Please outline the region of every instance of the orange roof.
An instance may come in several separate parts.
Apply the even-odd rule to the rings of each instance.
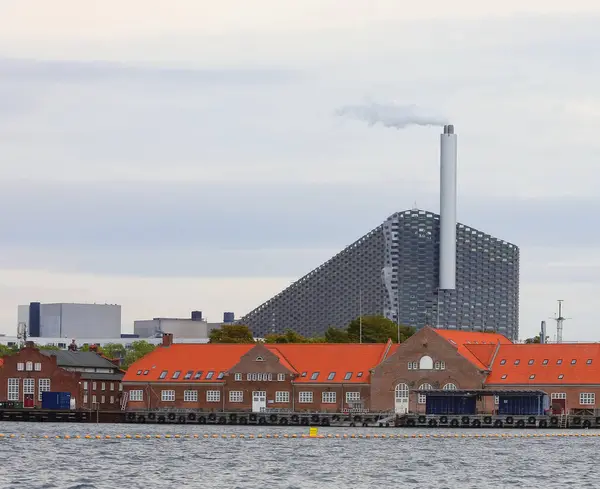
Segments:
[[[600,344],[562,344],[513,344],[501,345],[492,365],[492,371],[486,380],[486,384],[516,385],[565,384],[600,384]]]
[[[123,379],[124,382],[149,382],[153,381],[176,382],[211,382],[222,381],[222,376],[219,378],[221,372],[225,372],[239,361],[242,356],[255,346],[255,344],[173,344],[168,347],[159,347],[131,365],[128,369]]]
[[[489,366],[489,361],[493,355],[490,345],[505,344],[513,344],[510,340],[503,335],[495,333],[488,333],[459,330],[435,329],[433,330],[453,345],[458,351],[458,353],[479,368],[487,370]],[[488,345],[482,348],[477,347],[474,345]]]
[[[370,370],[377,366],[381,361],[395,351],[394,345],[386,344],[308,344],[288,344],[266,345],[268,349],[287,361],[299,375],[294,382],[311,383],[368,383],[370,379]],[[389,351],[384,358],[384,354],[389,347]]]

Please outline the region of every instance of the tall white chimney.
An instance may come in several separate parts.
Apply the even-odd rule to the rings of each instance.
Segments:
[[[457,223],[456,212],[457,188],[457,136],[454,132],[454,125],[445,125],[441,137],[440,166],[440,242],[439,271],[439,288],[445,290],[455,290],[456,282],[456,227]]]

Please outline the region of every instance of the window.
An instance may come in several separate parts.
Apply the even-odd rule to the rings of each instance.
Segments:
[[[194,380],[199,380],[201,377],[203,373],[203,371],[197,371],[195,375],[194,376]]]
[[[96,395],[93,395],[92,398],[92,404],[95,404],[93,405],[97,404],[97,399]]]
[[[350,380],[352,376],[352,372],[347,372],[345,375],[344,380]]]
[[[502,359],[500,362],[500,365],[505,365],[506,363],[506,359]]]
[[[564,378],[564,374],[559,374],[558,379],[561,380]]]
[[[104,404],[105,402],[105,397],[103,394],[101,397],[101,404]]]
[[[114,383],[110,383],[110,390],[113,391],[114,391]]]
[[[26,371],[33,371],[33,362],[29,361],[27,362],[26,363]]]
[[[494,403],[495,405],[499,405],[499,396],[495,395],[494,398]]]
[[[97,384],[98,383],[94,382],[92,384],[92,390],[96,390],[97,388]]]
[[[361,398],[360,397],[360,392],[346,392],[346,402],[349,403],[360,402]]]
[[[312,374],[310,379],[313,380],[317,380],[319,376],[320,372],[317,371]]]
[[[167,377],[168,372],[167,370],[163,370],[159,376],[159,379],[163,379]]]
[[[41,371],[41,364],[40,362],[36,362],[34,365],[34,370],[37,371]]]
[[[419,362],[419,369],[422,370],[432,370],[434,366],[432,358],[428,356],[422,356]]]
[[[577,361],[576,359],[572,359],[571,361],[571,365],[575,365]]]
[[[198,391],[196,390],[185,390],[184,393],[184,402],[197,402],[198,400]]]
[[[436,361],[434,365],[434,369],[437,370],[445,370],[445,362],[443,361]]]
[[[453,383],[448,383],[443,386],[443,390],[457,390],[457,386]]]
[[[336,392],[322,392],[322,403],[333,404],[337,403],[336,402]]]
[[[591,365],[592,363],[592,359],[588,359],[586,362],[587,365]]]
[[[361,378],[363,376],[363,372],[358,372],[357,374],[357,378]]]
[[[544,359],[542,363],[542,365],[546,365],[550,362],[549,361],[548,359]]]
[[[562,359],[558,359],[556,363],[557,365],[561,365],[562,363]]]
[[[32,395],[36,392],[34,392],[35,386],[35,379],[31,378],[27,378],[23,379],[23,394],[26,395]]]
[[[534,363],[534,359],[530,359],[528,362],[528,365],[533,365]]]
[[[514,361],[514,365],[519,365],[520,363],[520,359],[518,359]]]
[[[166,402],[174,402],[175,400],[175,391],[173,390],[162,390],[161,393],[161,401]]]
[[[119,391],[122,391],[123,389],[123,385],[121,384],[119,384]]]
[[[566,399],[566,393],[551,393],[551,399]]]
[[[595,405],[595,393],[580,393],[580,404],[583,405]]]
[[[507,374],[503,374],[501,378],[503,380],[507,378]]]
[[[41,401],[42,399],[42,393],[44,392],[48,392],[52,389],[50,389],[51,385],[50,379],[44,379],[40,378],[39,380],[38,378],[38,400]]]
[[[418,403],[421,404],[425,404],[426,402],[426,395],[424,394],[419,393],[418,398]],[[432,388],[431,384],[425,383],[426,384],[422,384],[419,386],[419,390],[431,390]]]
[[[23,362],[19,362],[18,364],[17,362],[17,370],[19,371],[23,371],[24,369],[24,364]]]
[[[206,391],[206,401],[209,402],[219,402],[220,400],[220,391],[214,390],[210,390]]]
[[[86,405],[87,405],[88,401],[88,396],[89,395],[85,394],[83,396],[83,404]]]
[[[327,378],[327,380],[331,381],[332,380],[335,378],[336,373],[334,372],[330,372]]]
[[[139,402],[143,401],[143,390],[131,390],[129,393],[129,397],[130,401],[135,402]]]
[[[242,374],[240,373],[235,373],[234,377],[235,381],[241,381],[242,379]]]
[[[290,398],[289,393],[288,391],[277,391],[275,394],[275,402],[278,403],[289,403]]]
[[[145,376],[149,374],[149,370],[144,370],[143,375]]]
[[[257,362],[261,362],[264,361],[264,358],[260,356],[259,355],[256,359]]]
[[[84,390],[88,390],[88,383],[89,382],[85,381],[83,383],[83,388]]]
[[[277,380],[280,381],[285,381],[285,377],[286,377],[285,373],[278,373]]]
[[[214,371],[208,371],[206,375],[205,380],[209,380],[212,379],[213,375],[214,375]]]
[[[114,396],[110,396],[110,404],[114,404]]]
[[[220,380],[224,378],[224,373],[222,370],[218,375],[217,380]]]
[[[530,381],[531,380],[535,379],[535,374],[531,374],[529,377]]]
[[[182,371],[178,370],[173,373],[172,379],[178,379],[181,373],[181,372]]]
[[[313,392],[311,391],[302,391],[300,392],[299,393],[299,403],[312,403],[313,401]]]
[[[138,370],[136,374],[137,375],[141,375],[142,374],[142,370]]]
[[[104,382],[102,382],[101,386],[101,390],[104,391],[106,390],[106,383]]]
[[[189,370],[191,371],[187,371],[184,377],[184,380],[188,380],[191,379],[192,376],[194,372],[193,370]]]
[[[302,371],[301,377],[305,377],[307,376],[307,372],[305,370],[303,373]]]
[[[243,402],[243,391],[230,391],[229,394],[229,402],[235,403],[239,403]]]

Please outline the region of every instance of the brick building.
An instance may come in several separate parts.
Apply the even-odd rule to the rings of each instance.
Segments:
[[[114,363],[94,352],[85,352],[40,350],[28,341],[23,349],[13,355],[5,356],[0,364],[0,402],[13,402],[28,408],[41,407],[42,391],[71,392],[72,405],[76,408],[110,410],[120,409],[121,380],[124,374]]]
[[[266,344],[172,344],[172,335],[165,335],[163,345],[131,366],[123,380],[128,409],[185,408],[206,411],[245,411],[260,412],[266,409],[277,409],[295,411],[341,412],[342,410],[367,408],[370,402],[370,370],[394,351],[397,346],[392,344]]]

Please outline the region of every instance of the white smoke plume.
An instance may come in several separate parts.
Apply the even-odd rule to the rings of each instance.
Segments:
[[[442,116],[427,111],[415,105],[399,105],[394,102],[386,104],[382,104],[371,102],[360,105],[351,105],[342,107],[336,110],[337,115],[361,120],[372,126],[379,123],[386,127],[400,129],[404,128],[411,125],[430,126],[442,126],[448,123],[447,119]]]

